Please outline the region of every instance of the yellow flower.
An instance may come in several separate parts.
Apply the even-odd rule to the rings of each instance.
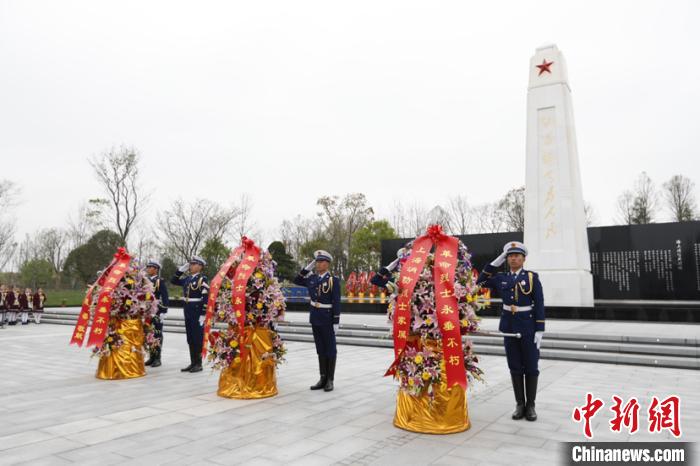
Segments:
[[[241,360],[240,357],[236,357],[235,359],[234,357],[234,362],[236,363],[240,363]]]
[[[422,375],[422,379],[425,381],[429,380],[431,377],[429,373],[427,372],[423,372]]]
[[[232,340],[230,343],[230,345],[233,349],[234,348],[238,347],[238,342],[236,340]]]
[[[129,306],[132,304],[132,300],[131,299],[127,299],[125,302],[126,305]]]
[[[223,311],[219,311],[218,315],[221,319],[225,318],[225,312]]]
[[[427,325],[431,325],[432,323],[432,319],[430,317],[426,317],[425,322]]]
[[[462,319],[460,322],[461,326],[464,327],[468,327],[469,325],[469,323],[467,319]]]
[[[256,305],[257,309],[261,309],[263,308],[263,304],[262,302],[258,302]]]
[[[255,275],[256,278],[260,279],[264,278],[264,274],[260,272],[256,272]]]
[[[145,299],[147,300],[151,300],[151,294],[152,293],[148,292],[147,291]]]
[[[134,284],[134,280],[129,278],[129,279],[126,280],[127,284],[131,285]]]
[[[422,355],[416,355],[414,359],[415,363],[417,364],[421,364],[423,362],[423,358]]]
[[[113,340],[113,338],[112,337],[108,337],[107,340],[107,342],[112,342]]]
[[[469,303],[474,301],[474,299],[472,295],[471,294],[467,294],[466,299],[467,297],[467,302],[469,302]]]
[[[408,379],[408,384],[409,386],[413,386],[414,384],[414,380],[411,378]]]

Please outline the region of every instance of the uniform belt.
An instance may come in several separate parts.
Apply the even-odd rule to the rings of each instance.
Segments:
[[[188,303],[193,302],[201,302],[202,300],[202,298],[184,298],[184,302]]]
[[[325,304],[313,301],[312,299],[310,302],[310,303],[312,307],[319,309],[330,309],[332,308],[332,304]]]
[[[512,305],[503,304],[503,310],[511,312],[525,312],[530,311],[532,310],[532,306],[510,306]]]

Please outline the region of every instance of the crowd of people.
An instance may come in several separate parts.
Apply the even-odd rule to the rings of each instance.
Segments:
[[[37,288],[35,292],[31,288],[27,288],[23,291],[17,286],[8,286],[0,284],[0,328],[4,328],[5,324],[13,326],[19,322],[23,325],[29,325],[31,316],[35,324],[40,324],[45,302],[46,302],[46,295],[41,288]]]

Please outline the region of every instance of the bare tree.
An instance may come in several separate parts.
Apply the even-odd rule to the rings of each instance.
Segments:
[[[474,220],[474,233],[494,233],[504,231],[505,220],[502,209],[499,207],[498,203],[485,203],[471,208],[472,216]]]
[[[645,224],[653,222],[658,201],[658,196],[653,183],[646,172],[642,172],[635,183],[633,207],[633,223],[638,224]]]
[[[524,195],[525,193],[525,186],[513,189],[512,189],[499,201],[498,208],[502,211],[506,227],[509,231],[520,232],[524,231],[525,205]]]
[[[395,200],[393,204],[391,214],[388,221],[399,238],[410,238],[419,236],[425,233],[427,227],[430,223],[430,211],[422,204],[416,201],[407,206],[399,201]]]
[[[319,220],[305,218],[300,215],[298,215],[290,220],[284,220],[280,226],[279,231],[281,240],[285,247],[287,253],[291,255],[299,265],[303,262],[302,253],[302,246],[312,240],[313,238],[321,235]]]
[[[66,231],[67,239],[70,249],[74,249],[86,243],[90,237],[100,230],[107,228],[104,211],[108,206],[108,201],[105,199],[90,199],[86,202],[81,202],[74,213],[69,215],[68,220],[68,227]]]
[[[318,213],[318,218],[321,222],[325,236],[328,240],[331,248],[329,252],[335,256],[334,269],[343,276],[347,271],[349,253],[353,234],[373,220],[374,211],[367,203],[365,195],[361,193],[354,193],[345,195],[342,199],[337,196],[325,196],[317,200],[317,205],[321,207],[321,212]]]
[[[91,159],[90,163],[94,170],[97,178],[108,196],[108,201],[112,211],[113,225],[125,244],[135,222],[144,206],[146,199],[142,192],[139,177],[139,163],[140,157],[135,148],[122,146],[118,149],[111,149],[100,156]]]
[[[466,196],[462,195],[457,195],[450,198],[448,202],[448,210],[450,218],[450,233],[457,235],[465,235],[471,232],[472,214],[471,209],[468,203]]]
[[[634,196],[632,192],[626,189],[618,198],[617,203],[617,210],[618,220],[620,224],[630,225],[634,223],[634,211],[633,207],[634,203]]]
[[[34,241],[34,245],[37,256],[50,262],[56,274],[61,273],[67,254],[68,234],[63,230],[56,228],[40,230],[36,235]]]
[[[25,234],[23,241],[18,244],[16,248],[16,252],[14,255],[14,269],[19,271],[24,264],[32,260],[40,258],[38,249],[35,241],[29,234]]]
[[[135,235],[136,239],[135,244],[131,251],[139,262],[145,265],[146,261],[159,258],[162,252],[157,238],[150,229],[140,226],[135,229]]]
[[[449,213],[439,205],[437,205],[428,212],[427,217],[427,224],[429,225],[438,224],[442,226],[444,230],[448,232],[452,230],[451,222],[451,218]],[[420,232],[421,235],[425,233],[425,229],[424,231]]]
[[[421,204],[415,202],[408,208],[407,225],[408,237],[417,237],[424,234],[430,222],[429,211]]]
[[[253,238],[257,241],[262,241],[260,232],[254,219],[252,214],[253,208],[252,200],[248,194],[241,194],[238,204],[233,208],[238,213],[235,221],[234,232],[237,238],[240,238],[246,236]]]
[[[678,222],[689,221],[695,219],[697,210],[696,201],[694,197],[694,183],[688,178],[682,175],[675,175],[663,185],[663,193],[668,207],[672,214],[674,220]]]
[[[198,254],[205,242],[211,239],[225,240],[230,233],[230,228],[239,214],[236,209],[230,208],[225,208],[207,199],[199,199],[189,204],[179,199],[172,203],[170,208],[157,216],[159,227],[159,238],[164,249],[174,252],[179,260],[188,260],[193,254]]]
[[[407,229],[407,215],[406,210],[401,201],[395,200],[392,207],[389,222],[392,227],[399,237],[404,238],[408,236]]]
[[[15,206],[19,195],[19,190],[15,183],[8,180],[0,180],[0,271],[4,268],[14,255],[18,244],[13,240],[16,232],[16,221],[11,212]]]

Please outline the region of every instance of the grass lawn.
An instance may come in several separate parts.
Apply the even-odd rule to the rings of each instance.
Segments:
[[[86,290],[67,290],[44,290],[47,296],[45,307],[80,306],[85,296]]]

